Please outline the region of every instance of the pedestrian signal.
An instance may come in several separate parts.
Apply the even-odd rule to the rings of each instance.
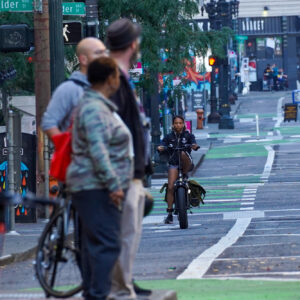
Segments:
[[[64,43],[65,45],[76,44],[83,38],[83,34],[82,23],[79,21],[64,21],[63,24],[63,35]]]
[[[209,61],[208,59],[209,65],[210,66],[217,66],[219,63],[219,61],[217,57],[212,55],[210,56],[209,57]]]

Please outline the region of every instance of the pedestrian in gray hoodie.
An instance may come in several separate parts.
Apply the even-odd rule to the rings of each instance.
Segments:
[[[90,85],[87,79],[87,69],[90,62],[97,58],[106,54],[106,46],[98,39],[91,36],[80,41],[76,48],[76,54],[78,58],[80,67],[79,71],[73,72],[69,78],[58,86],[54,92],[42,119],[41,126],[43,130],[50,138],[55,135],[67,130],[71,123],[71,119],[73,110],[77,105],[80,98],[83,94],[84,89]]]

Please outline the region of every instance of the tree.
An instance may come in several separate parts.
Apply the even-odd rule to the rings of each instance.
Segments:
[[[141,47],[143,66],[147,68],[147,72],[141,77],[141,84],[145,87],[150,87],[154,78],[148,74],[166,73],[170,74],[169,79],[165,84],[171,85],[173,77],[181,75],[188,61],[192,62],[191,55],[205,55],[209,47],[214,48],[214,53],[224,57],[222,45],[226,43],[230,32],[226,30],[210,32],[201,32],[191,18],[198,13],[198,4],[196,0],[138,0],[113,0],[109,1],[105,0],[99,0],[99,7],[101,27],[103,29],[102,38],[105,36],[105,30],[109,23],[121,17],[127,17],[140,23],[143,28]]]

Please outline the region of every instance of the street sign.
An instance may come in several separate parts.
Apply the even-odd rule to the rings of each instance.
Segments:
[[[13,12],[32,12],[33,10],[33,1],[31,0],[0,0],[0,12],[6,12],[4,11]]]
[[[293,104],[289,103],[284,105],[284,122],[287,121],[297,121],[297,104]]]
[[[64,44],[67,45],[76,44],[81,40],[83,36],[82,23],[79,21],[67,21],[63,22],[63,34]]]
[[[0,0],[0,12],[33,12],[33,0]],[[62,3],[63,16],[64,15],[85,15],[86,13],[86,6],[84,2],[69,2],[65,3]]]
[[[193,106],[193,110],[196,111],[196,109],[203,109],[204,107],[204,96],[203,91],[193,91],[192,94],[192,100]]]
[[[84,2],[68,2],[66,3],[62,3],[63,15],[85,15],[86,11],[85,4]]]
[[[244,41],[248,39],[248,36],[240,35],[236,35],[235,38],[239,43],[243,43]]]

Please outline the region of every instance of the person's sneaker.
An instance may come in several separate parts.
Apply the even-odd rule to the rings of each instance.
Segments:
[[[172,224],[173,222],[173,215],[172,214],[168,214],[168,215],[164,221],[165,224]]]
[[[149,296],[153,293],[152,292],[151,290],[142,288],[138,286],[135,282],[136,281],[133,281],[133,285],[135,293],[139,296]]]

